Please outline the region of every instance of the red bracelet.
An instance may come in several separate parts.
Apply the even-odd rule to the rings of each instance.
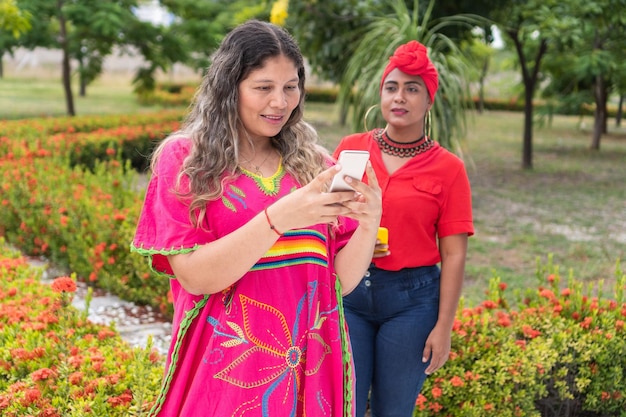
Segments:
[[[265,216],[269,225],[270,229],[274,231],[278,236],[282,236],[283,234],[279,232],[276,228],[272,223],[270,219],[267,210],[267,206],[264,210]]]

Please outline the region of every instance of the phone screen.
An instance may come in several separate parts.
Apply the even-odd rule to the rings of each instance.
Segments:
[[[342,150],[339,155],[338,162],[341,166],[341,171],[334,176],[329,189],[330,192],[339,191],[349,191],[354,189],[346,183],[344,179],[346,175],[356,179],[361,180],[365,171],[366,164],[369,159],[369,152],[361,150]]]

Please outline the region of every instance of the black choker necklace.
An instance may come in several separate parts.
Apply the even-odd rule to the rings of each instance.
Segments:
[[[434,142],[431,138],[425,136],[425,135],[414,141],[407,143],[397,142],[390,138],[384,129],[379,129],[374,133],[374,137],[378,143],[382,152],[386,154],[403,158],[413,157],[428,150],[433,146]]]

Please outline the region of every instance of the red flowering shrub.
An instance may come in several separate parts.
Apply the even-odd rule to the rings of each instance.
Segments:
[[[624,330],[626,277],[618,265],[612,298],[604,298],[601,286],[583,291],[582,285],[571,278],[564,286],[557,269],[551,265],[541,268],[538,274],[541,280],[537,288],[531,289],[518,297],[516,309],[508,309],[503,286],[497,276],[491,280],[489,298],[476,308],[459,308],[453,332],[451,357],[445,366],[427,379],[416,405],[415,416],[470,417],[506,416],[585,417],[623,416],[626,409],[626,334]]]
[[[163,364],[163,358],[150,348],[142,349],[129,347],[112,328],[84,321],[83,315],[70,305],[62,302],[63,296],[75,292],[75,283],[71,277],[60,277],[49,286],[41,283],[41,270],[31,268],[24,259],[8,249],[0,237],[0,413],[3,417],[40,416],[58,417],[65,416],[91,416],[124,417],[146,413],[160,387]]]
[[[66,121],[50,127],[48,121],[31,121],[31,130],[21,121],[0,123],[0,132],[19,131],[26,138],[22,141],[0,141],[0,177],[4,178],[0,192],[0,219],[0,234],[26,254],[45,257],[59,266],[74,272],[79,279],[109,291],[127,300],[154,306],[167,314],[173,312],[168,297],[169,284],[167,280],[156,278],[143,258],[130,253],[129,248],[143,198],[139,176],[129,161],[129,153],[142,160],[141,164],[146,165],[150,147],[169,130],[177,128],[173,120],[164,125],[157,115],[138,115],[135,122],[128,118],[125,127],[111,126],[106,116],[99,118],[91,116],[83,127],[79,122],[74,130]],[[179,116],[180,112],[161,113],[165,122]],[[37,128],[39,122],[53,135],[45,138]],[[105,127],[96,129],[98,119]]]

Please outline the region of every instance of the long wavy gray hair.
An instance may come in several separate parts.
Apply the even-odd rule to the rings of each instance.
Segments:
[[[327,167],[328,152],[319,145],[316,131],[308,124],[302,120],[305,90],[305,71],[303,57],[293,37],[283,28],[266,22],[251,20],[233,29],[225,38],[212,58],[212,62],[196,93],[190,110],[179,131],[173,133],[158,146],[152,160],[152,170],[165,144],[174,138],[183,136],[191,139],[193,144],[191,152],[184,162],[178,177],[188,176],[190,183],[190,192],[182,196],[190,199],[190,216],[194,224],[201,224],[207,203],[221,197],[226,183],[241,174],[239,167],[239,142],[248,138],[242,138],[239,133],[245,131],[238,112],[239,94],[238,86],[254,70],[262,68],[268,58],[282,55],[293,61],[298,70],[300,97],[299,103],[278,135],[271,138],[272,145],[280,152],[285,170],[296,178],[304,186]]]

